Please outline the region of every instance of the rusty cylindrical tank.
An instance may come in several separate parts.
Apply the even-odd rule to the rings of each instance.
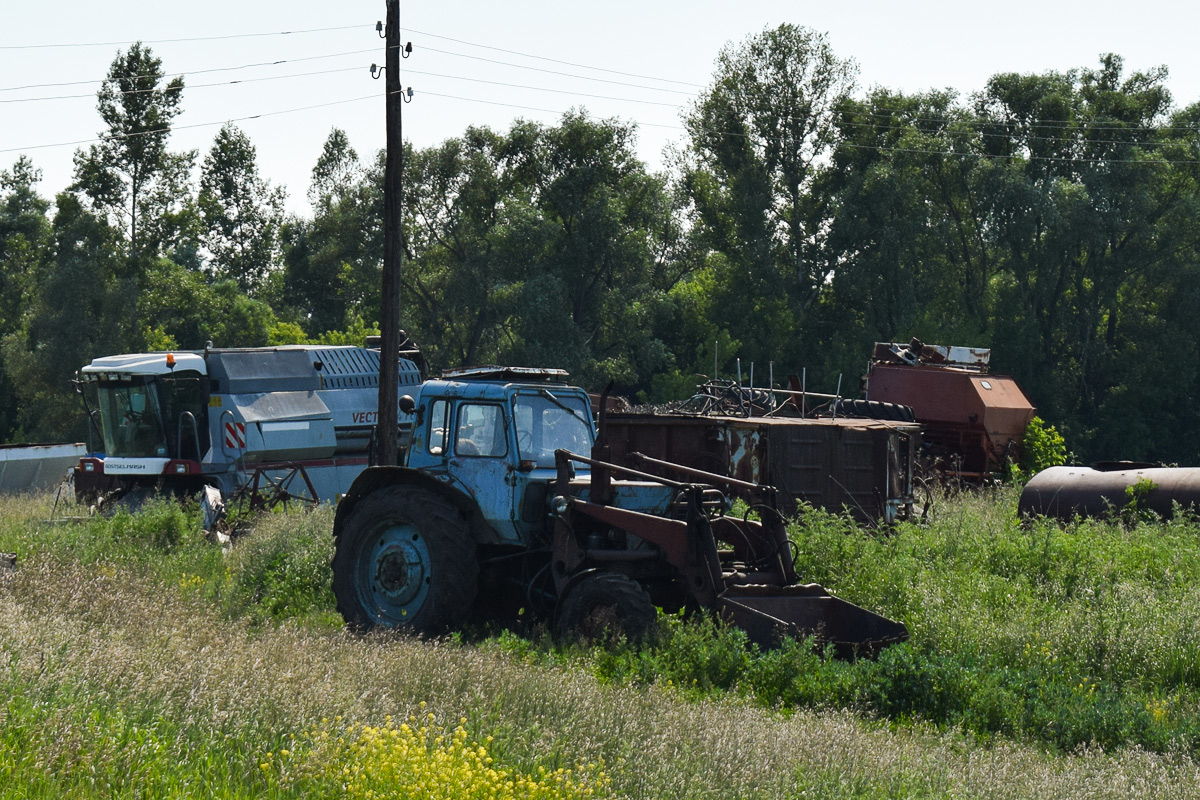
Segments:
[[[1133,467],[1124,469],[1060,466],[1044,470],[1033,477],[1023,489],[1019,502],[1019,512],[1022,517],[1041,515],[1066,520],[1076,516],[1085,517],[1098,516],[1116,511],[1128,505],[1131,499],[1126,490],[1144,479],[1154,484],[1138,500],[1138,507],[1152,511],[1166,518],[1173,514],[1175,505],[1200,511],[1200,467],[1173,468],[1151,467]]]

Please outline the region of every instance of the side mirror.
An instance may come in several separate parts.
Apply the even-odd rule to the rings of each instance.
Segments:
[[[399,398],[398,404],[400,411],[406,414],[412,414],[416,409],[416,405],[412,396],[408,395],[404,395]]]

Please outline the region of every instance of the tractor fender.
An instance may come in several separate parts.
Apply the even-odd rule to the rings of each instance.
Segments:
[[[360,473],[337,506],[334,524],[334,537],[338,536],[344,523],[360,500],[373,492],[396,486],[411,486],[424,488],[443,498],[456,507],[469,523],[473,538],[479,543],[488,543],[499,541],[499,537],[483,519],[476,501],[466,492],[453,483],[441,480],[423,471],[401,466],[378,466],[369,468]]]

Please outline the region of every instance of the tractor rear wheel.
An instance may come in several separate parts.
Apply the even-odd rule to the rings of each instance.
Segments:
[[[647,591],[636,581],[622,574],[599,572],[583,578],[567,591],[559,606],[555,629],[560,638],[576,637],[585,643],[615,643],[622,639],[638,645],[652,638],[657,621],[656,610]]]
[[[424,633],[436,633],[463,623],[477,593],[478,563],[468,524],[454,506],[428,489],[401,486],[378,489],[360,500],[337,535],[332,566],[334,591],[338,610],[350,627],[363,632],[374,627],[405,628]]]

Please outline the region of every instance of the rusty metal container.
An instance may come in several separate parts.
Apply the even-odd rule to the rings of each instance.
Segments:
[[[913,468],[921,434],[917,424],[863,419],[698,416],[626,413],[610,413],[607,418],[607,437],[614,462],[634,467],[629,455],[636,452],[650,457],[777,488],[781,509],[791,515],[801,501],[832,511],[845,511],[865,523],[891,522],[912,512],[913,504]]]
[[[1025,428],[1036,411],[1013,378],[987,372],[989,350],[937,347],[914,342],[910,345],[878,343],[867,371],[866,399],[910,406],[917,421],[924,425],[924,440],[933,454],[964,477],[982,478],[996,471],[1007,458],[1017,459]]]
[[[1126,469],[1061,466],[1047,469],[1037,474],[1027,483],[1019,499],[1019,512],[1023,517],[1044,516],[1065,520],[1078,516],[1085,517],[1102,516],[1127,506],[1131,499],[1126,490],[1142,480],[1151,481],[1155,486],[1139,498],[1139,507],[1152,511],[1166,518],[1172,516],[1176,506],[1200,511],[1200,468],[1133,467]]]

